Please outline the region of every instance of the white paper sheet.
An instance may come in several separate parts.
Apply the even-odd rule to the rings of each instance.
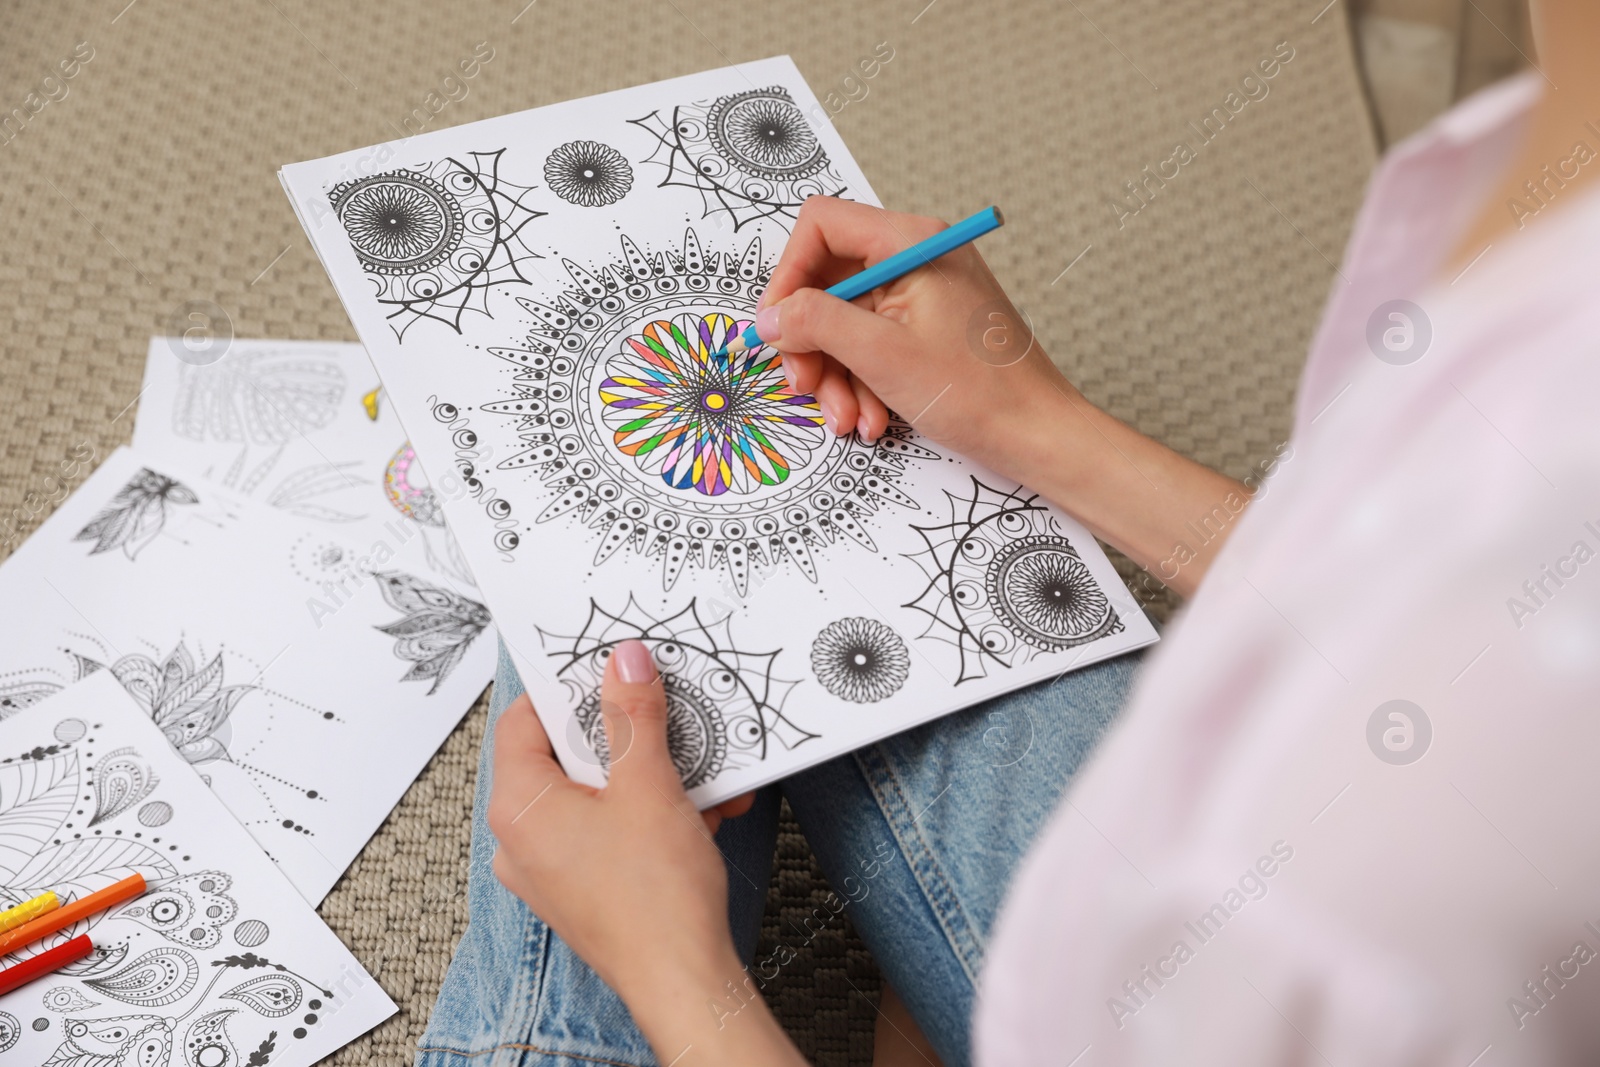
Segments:
[[[418,532],[431,571],[459,586],[470,587],[473,580],[459,549],[448,533],[436,491],[427,482],[364,349],[359,344],[241,339],[193,351],[179,338],[157,336],[151,339],[132,444],[148,457],[198,473],[232,491],[337,529],[337,536],[364,543],[385,536],[385,526],[399,521]]]
[[[479,603],[425,576],[419,537],[397,522],[386,537],[357,543],[169,468],[157,468],[131,449],[119,449],[0,568],[0,601],[13,606],[0,623],[0,717],[14,713],[90,673],[110,670],[310,902],[320,902],[492,677],[495,654],[487,613]]]
[[[396,1006],[260,850],[110,673],[101,671],[0,724],[0,905],[9,906],[48,890],[75,900],[137,872],[150,884],[146,895],[89,918],[5,959],[7,965],[86,933],[96,946],[90,957],[0,998],[0,1061],[46,1065],[189,1065],[309,1067],[392,1015]]]
[[[604,746],[595,687],[612,645],[629,636],[646,640],[668,678],[671,750],[693,796],[702,806],[1001,692],[1155,641],[1156,635],[1087,531],[1025,491],[898,426],[875,446],[826,434],[815,401],[786,393],[777,355],[761,348],[731,368],[708,355],[748,320],[805,196],[826,193],[875,203],[870,187],[786,56],[556,105],[283,168],[281,178],[425,464],[436,479],[459,476],[472,492],[444,503],[464,552],[569,773],[592,784],[603,781]]]

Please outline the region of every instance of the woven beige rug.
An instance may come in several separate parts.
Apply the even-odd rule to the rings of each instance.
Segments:
[[[189,301],[215,304],[236,336],[353,340],[354,334],[277,185],[276,166],[428,129],[781,52],[792,53],[888,205],[953,218],[998,202],[1010,221],[983,249],[1058,361],[1095,401],[1192,456],[1242,478],[1286,436],[1292,389],[1373,157],[1373,139],[1352,60],[1343,6],[1319,0],[892,0],[815,0],[802,4],[684,0],[313,3],[309,0],[13,0],[0,17],[0,283],[12,310],[0,344],[0,537],[6,553],[51,507],[57,462],[85,444],[103,455],[130,437],[148,335],[173,328]],[[480,708],[450,740],[321,910],[403,1010],[333,1062],[398,1064],[408,1060],[464,921],[463,880]],[[819,1064],[867,1062],[877,986],[871,960],[843,924],[803,945],[783,919],[806,914],[825,887],[791,825],[774,879],[766,937],[801,947],[772,999],[804,1050]],[[473,79],[445,81],[483,42],[494,52]]]

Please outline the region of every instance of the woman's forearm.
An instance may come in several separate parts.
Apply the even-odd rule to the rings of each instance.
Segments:
[[[1099,409],[1064,381],[1055,389],[1037,390],[1033,397],[1020,398],[1027,411],[1010,420],[1009,433],[1021,433],[1026,439],[1005,452],[1014,458],[1004,472],[1050,499],[1180,595],[1190,597],[1250,500],[1251,492],[1245,485],[1188,459]]]

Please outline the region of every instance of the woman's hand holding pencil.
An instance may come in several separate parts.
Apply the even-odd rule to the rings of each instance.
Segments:
[[[848,303],[822,291],[855,277],[928,240],[955,231],[985,232],[999,223],[986,211],[952,228],[937,220],[827,197],[807,200],[764,296],[755,326],[762,340],[781,351],[792,389],[818,397],[827,426],[837,434],[856,432],[873,441],[884,432],[890,408],[934,440],[992,466],[1005,457],[989,454],[1000,437],[988,428],[1025,414],[1038,399],[1074,391],[1046,356],[974,246],[964,242]]]
[[[927,239],[948,232],[943,222],[820,195],[805,202],[755,318],[758,337],[781,352],[791,391],[816,395],[829,429],[875,441],[885,430],[890,408],[928,437],[1052,501],[1149,571],[1163,568],[1184,525],[1245,487],[1159,444],[1093,404],[1057,370],[972,243],[961,245],[848,302],[823,291],[866,272],[872,281],[884,280],[873,268]],[[1191,595],[1223,540],[1217,538],[1168,582],[1179,595]],[[1082,252],[1062,249],[1060,280]],[[954,227],[983,228],[982,214]]]

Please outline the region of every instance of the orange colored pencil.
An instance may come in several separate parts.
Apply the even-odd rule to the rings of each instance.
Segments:
[[[14,951],[73,924],[77,921],[143,894],[147,888],[143,875],[136,873],[94,893],[61,906],[0,937],[0,955]]]

